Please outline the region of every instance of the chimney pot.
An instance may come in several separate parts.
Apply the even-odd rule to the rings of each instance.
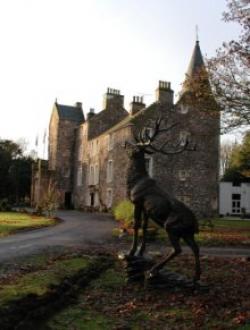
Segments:
[[[130,113],[133,115],[142,109],[145,108],[145,104],[143,102],[143,97],[137,96],[133,96],[133,100],[130,104]]]
[[[124,105],[124,96],[120,94],[120,90],[111,88],[107,88],[107,92],[104,96],[103,103],[103,108],[106,109],[123,109]]]
[[[156,90],[156,100],[161,103],[165,103],[168,104],[173,105],[173,93],[174,93],[172,89],[171,88],[171,83],[166,81],[161,81],[160,79],[158,87]]]

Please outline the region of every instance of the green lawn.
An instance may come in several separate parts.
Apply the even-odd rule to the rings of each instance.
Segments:
[[[143,329],[148,330],[154,329],[193,330],[199,329],[204,330],[245,330],[250,329],[250,311],[249,290],[250,280],[249,276],[250,268],[249,262],[240,258],[217,258],[211,257],[201,258],[202,270],[202,279],[209,287],[208,292],[179,289],[174,290],[160,289],[150,289],[140,284],[126,284],[125,271],[119,261],[115,261],[110,255],[103,257],[94,255],[88,256],[85,252],[76,250],[55,259],[44,256],[36,262],[33,269],[31,260],[26,260],[31,268],[24,273],[18,271],[10,277],[4,277],[0,282],[0,306],[1,326],[11,324],[13,329],[24,320],[38,330],[111,330],[124,329],[139,330]],[[192,256],[180,256],[169,263],[169,268],[191,278],[194,266]],[[75,292],[74,300],[67,290],[72,288]],[[57,300],[59,305],[51,306],[49,303]],[[106,261],[112,259],[114,262],[107,264]],[[22,315],[19,306],[24,306]],[[62,283],[68,284],[66,291]],[[32,315],[30,322],[25,318]],[[106,265],[100,269],[101,264]]]
[[[200,246],[223,246],[246,247],[250,248],[250,220],[236,220],[216,218],[210,221],[206,220],[200,220],[199,223],[200,231],[196,238]],[[157,227],[158,229],[155,236],[153,238],[155,242],[159,241],[168,242],[168,236],[165,230],[161,228]],[[124,237],[125,240],[131,241],[133,232],[131,228],[129,231],[129,236]],[[114,236],[118,236],[120,233],[120,229],[114,229],[113,234]],[[141,229],[138,234],[140,235],[142,234]],[[213,226],[208,225],[212,224]],[[156,227],[155,225],[152,226]]]
[[[181,290],[170,291],[166,289],[148,290],[142,285],[134,284],[126,284],[123,270],[119,264],[109,269],[97,279],[92,281],[86,289],[79,294],[79,299],[77,304],[70,306],[55,314],[48,320],[44,328],[50,330],[66,330],[70,329],[83,330],[107,330],[124,329],[139,330],[143,329],[148,330],[155,329],[194,330],[198,329],[205,330],[237,330],[250,329],[250,314],[249,310],[250,304],[248,297],[248,280],[249,263],[239,260],[209,258],[202,260],[203,278],[211,289],[206,293]],[[192,273],[193,267],[192,257],[181,257],[170,263],[169,269],[175,269],[182,273]],[[237,272],[240,267],[241,273]]]
[[[211,223],[215,226],[215,229],[223,228],[226,229],[249,229],[250,231],[250,220],[235,219],[219,218],[214,218],[216,219],[211,219]],[[201,220],[200,223],[201,229],[203,224],[206,224],[207,221],[205,220]]]
[[[3,237],[14,233],[20,230],[25,229],[31,229],[40,228],[42,227],[54,225],[57,221],[54,219],[50,219],[45,217],[41,217],[24,213],[12,212],[0,212],[0,237]]]
[[[44,268],[24,275],[10,283],[6,284],[0,288],[0,307],[14,300],[18,300],[28,295],[32,294],[40,296],[44,295],[50,289],[51,285],[58,285],[62,280],[64,278],[68,276],[72,276],[76,273],[81,269],[86,268],[89,264],[91,259],[86,257],[76,257],[68,260],[59,260]]]

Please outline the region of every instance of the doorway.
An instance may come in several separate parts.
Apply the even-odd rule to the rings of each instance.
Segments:
[[[234,215],[238,214],[237,215],[241,213],[241,194],[232,194],[232,214]]]
[[[72,209],[72,196],[71,192],[65,192],[64,205],[65,209]]]

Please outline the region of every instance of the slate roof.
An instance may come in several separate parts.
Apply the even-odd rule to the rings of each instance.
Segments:
[[[197,40],[194,48],[188,68],[186,75],[186,78],[183,84],[182,89],[180,93],[180,96],[179,101],[183,95],[187,92],[189,91],[189,81],[192,80],[193,77],[203,68],[205,68],[205,66],[199,43],[199,41]],[[208,84],[209,86],[209,81]]]
[[[118,123],[112,127],[106,132],[104,133],[111,133],[116,131],[120,129],[120,128],[124,128],[126,127],[134,124],[133,122],[137,117],[142,116],[146,112],[151,110],[159,106],[159,102],[155,102],[150,105],[142,109],[133,115],[129,114],[122,120]]]
[[[187,74],[188,77],[192,77],[200,68],[204,67],[204,63],[200,47],[199,42],[200,41],[196,41],[196,42],[191,59],[188,69]]]
[[[84,122],[84,115],[82,110],[80,107],[64,105],[56,103],[55,104],[55,105],[57,109],[59,118],[62,119],[67,120],[80,122]]]
[[[124,109],[120,109],[117,111],[110,111],[106,109],[98,113],[89,120],[89,123],[88,138],[91,139],[95,138],[108,130],[116,125],[116,124],[121,122],[125,118],[129,116],[128,112]]]

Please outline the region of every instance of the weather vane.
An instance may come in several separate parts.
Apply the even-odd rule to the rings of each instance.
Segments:
[[[197,24],[195,27],[196,37],[196,41],[199,41],[199,28]]]

